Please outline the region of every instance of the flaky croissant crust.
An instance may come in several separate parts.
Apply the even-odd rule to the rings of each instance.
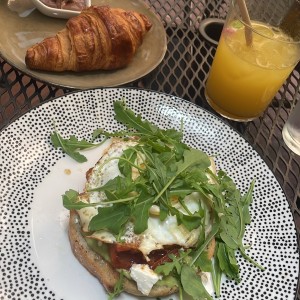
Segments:
[[[73,71],[78,72],[96,70],[112,70],[124,67],[130,63],[138,48],[142,44],[144,35],[149,31],[152,25],[148,18],[144,15],[133,11],[128,11],[118,8],[112,8],[108,6],[91,6],[80,13],[79,15],[68,20],[64,29],[58,32],[55,36],[47,38],[27,50],[25,58],[25,62],[28,68],[49,71]]]

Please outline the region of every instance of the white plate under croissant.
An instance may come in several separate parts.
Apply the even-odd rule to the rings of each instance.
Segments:
[[[56,86],[78,89],[85,89],[98,87],[119,86],[137,80],[155,69],[161,62],[164,57],[166,50],[166,33],[163,25],[159,18],[146,6],[145,1],[141,0],[92,0],[92,5],[104,5],[108,4],[112,7],[119,7],[128,10],[133,10],[145,14],[150,20],[152,24],[152,28],[147,34],[142,44],[138,50],[131,63],[125,68],[112,71],[97,71],[77,73],[71,72],[62,72],[62,73],[42,71],[36,71],[28,69],[25,64],[25,54],[27,49],[31,46],[49,36],[53,36],[60,30],[64,28],[67,20],[49,17],[35,10],[27,16],[22,18],[15,12],[9,10],[5,1],[0,1],[0,26],[6,30],[2,32],[2,38],[7,43],[0,43],[0,55],[12,65],[23,72],[43,82],[49,83]]]

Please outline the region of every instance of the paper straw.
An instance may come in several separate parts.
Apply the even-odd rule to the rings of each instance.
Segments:
[[[251,46],[252,44],[252,36],[251,23],[248,11],[246,4],[244,0],[237,0],[238,6],[239,6],[242,18],[242,19],[247,26],[245,26],[245,34],[246,44],[247,46]]]

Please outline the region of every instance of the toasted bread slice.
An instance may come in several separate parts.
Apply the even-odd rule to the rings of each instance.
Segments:
[[[93,275],[99,280],[108,292],[112,292],[119,278],[119,272],[114,269],[106,260],[94,251],[90,249],[81,233],[81,228],[80,219],[76,211],[70,211],[69,228],[69,236],[71,247],[75,256],[84,267]],[[178,291],[178,288],[175,286],[171,287],[167,286],[155,285],[152,289],[148,297],[160,297],[167,296],[174,293]],[[135,281],[125,278],[123,286],[124,291],[130,294],[138,296],[145,296],[137,288]]]

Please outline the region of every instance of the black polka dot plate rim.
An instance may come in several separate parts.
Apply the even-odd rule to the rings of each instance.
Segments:
[[[182,119],[184,123],[184,140],[189,146],[201,149],[210,155],[216,155],[217,168],[225,170],[236,183],[241,191],[246,191],[252,178],[256,178],[253,202],[251,208],[252,223],[246,229],[245,240],[252,245],[246,252],[267,269],[263,272],[239,257],[241,280],[239,284],[223,278],[220,299],[235,300],[295,299],[299,269],[299,257],[296,231],[292,215],[286,198],[278,182],[264,161],[238,133],[214,115],[187,101],[170,95],[146,90],[129,88],[102,88],[71,93],[40,105],[22,116],[0,132],[1,151],[0,156],[0,245],[0,299],[41,299],[90,300],[107,299],[106,293],[99,282],[83,268],[73,255],[69,243],[67,233],[68,211],[63,207],[61,197],[64,192],[71,188],[79,191],[83,189],[85,173],[98,159],[96,148],[85,153],[88,158],[86,163],[78,164],[51,145],[50,136],[54,128],[54,121],[57,130],[65,137],[75,135],[79,138],[89,139],[93,130],[100,127],[110,131],[118,130],[123,127],[114,120],[113,104],[115,100],[125,98],[128,107],[146,119],[163,128],[180,128]],[[124,293],[119,299],[138,299]],[[173,296],[165,299],[177,299]]]

